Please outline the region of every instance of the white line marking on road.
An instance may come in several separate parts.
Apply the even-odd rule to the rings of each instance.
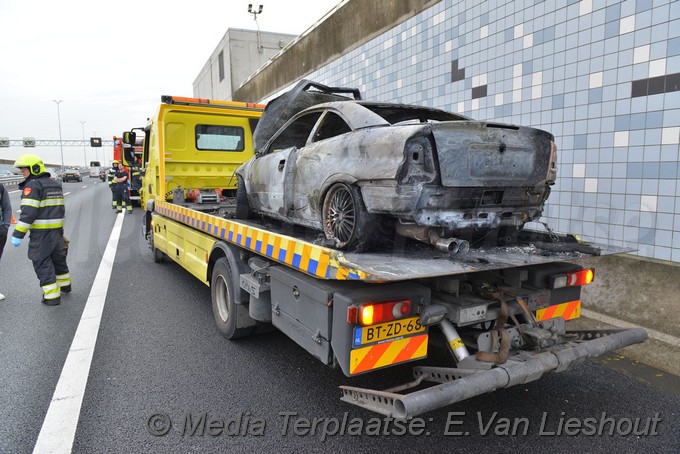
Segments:
[[[9,194],[12,194],[22,192],[19,190],[16,190],[12,191],[8,191]]]
[[[80,187],[83,188],[83,189],[89,187],[87,185],[84,185]]]
[[[116,220],[80,320],[44,421],[34,448],[33,453],[70,453],[72,448],[92,360],[117,248],[125,215],[119,215]]]
[[[65,196],[71,194],[69,193],[71,192],[66,192],[62,194]]]
[[[581,313],[582,316],[615,326],[621,328],[637,328],[641,326],[614,318],[606,315],[582,308]],[[676,347],[680,347],[680,338],[645,327],[644,328],[647,332],[649,337]]]

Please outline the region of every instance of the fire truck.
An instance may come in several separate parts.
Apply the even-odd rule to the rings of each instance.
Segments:
[[[128,184],[128,200],[134,205],[140,206],[141,202],[141,183],[142,161],[141,161],[143,145],[141,136],[134,144],[125,144],[122,137],[113,136],[113,160],[117,161],[122,163],[129,175]]]

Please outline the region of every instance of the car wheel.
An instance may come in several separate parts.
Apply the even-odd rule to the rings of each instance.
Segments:
[[[236,202],[235,219],[250,219],[250,209],[246,191],[245,184],[241,176],[237,176],[237,187]]]
[[[371,243],[376,223],[376,218],[367,212],[358,187],[347,185],[343,183],[337,183],[331,187],[324,199],[322,211],[322,221],[324,232],[327,238],[335,241],[338,248],[353,249],[359,251],[363,250]]]
[[[252,326],[247,327],[239,326],[239,315],[243,318],[243,314],[238,314],[241,311],[247,311],[247,307],[241,304],[237,304],[234,300],[233,276],[227,259],[223,257],[216,261],[213,270],[210,284],[213,314],[218,329],[223,336],[228,339],[235,339],[249,335],[252,331]]]

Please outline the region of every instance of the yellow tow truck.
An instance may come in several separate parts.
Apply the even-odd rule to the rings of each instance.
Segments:
[[[518,236],[519,245],[476,248],[455,259],[422,243],[406,243],[385,251],[347,252],[328,247],[314,231],[262,218],[234,219],[237,192],[235,169],[253,155],[253,132],[265,106],[189,98],[163,97],[158,110],[145,128],[142,206],[146,208],[145,234],[156,263],[168,257],[211,288],[212,308],[217,329],[228,339],[245,337],[259,327],[275,327],[321,361],[352,377],[414,361],[414,381],[387,385],[383,391],[343,385],[341,400],[402,420],[487,392],[536,380],[549,372],[561,372],[581,360],[645,340],[646,332],[640,329],[600,331],[569,331],[564,322],[579,316],[582,286],[593,280],[593,270],[568,261],[583,258],[582,248],[557,246],[553,252],[533,247],[538,240],[560,246],[580,244],[573,236],[525,229]],[[450,352],[450,364],[444,367],[427,363],[429,349],[439,345]],[[626,252],[621,248],[592,245],[599,255]],[[135,132],[124,132],[124,142],[135,144]]]

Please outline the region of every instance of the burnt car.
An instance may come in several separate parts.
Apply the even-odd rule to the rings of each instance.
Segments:
[[[82,182],[82,177],[80,171],[77,169],[68,169],[63,172],[62,179],[65,182],[74,181],[78,182]]]
[[[506,239],[530,221],[539,219],[556,175],[556,149],[553,135],[535,128],[473,120],[458,114],[421,106],[367,101],[329,94],[335,89],[304,80],[309,86],[304,91],[306,98],[315,98],[312,89],[320,92],[319,99],[335,99],[301,109],[289,108],[290,118],[263,143],[260,133],[255,156],[237,170],[238,187],[236,218],[246,218],[254,213],[319,230],[339,248],[362,250],[385,233],[387,227],[401,235],[431,244],[441,250],[453,253],[469,247],[468,240],[473,234],[479,237],[493,230]],[[278,101],[275,121],[281,122],[281,112],[285,110]],[[267,126],[266,110],[255,131]],[[285,103],[295,106],[294,96]]]

